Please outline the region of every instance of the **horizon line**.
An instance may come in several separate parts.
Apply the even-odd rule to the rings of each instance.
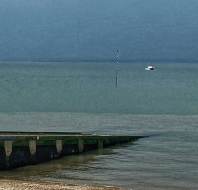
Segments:
[[[28,59],[20,58],[22,59],[16,58],[18,59],[0,59],[0,63],[3,62],[115,62],[115,59],[100,59],[102,58],[94,59],[85,59],[65,58],[34,58]],[[167,62],[187,63],[194,63],[198,62],[198,59],[184,59],[180,58],[182,59],[121,59],[118,61],[123,62],[134,62],[132,63],[139,62],[144,62],[142,63],[149,62],[158,62],[162,63]]]

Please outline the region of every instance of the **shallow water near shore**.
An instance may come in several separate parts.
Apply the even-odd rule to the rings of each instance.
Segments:
[[[198,77],[197,73],[198,69],[197,64],[159,64],[157,70],[151,73],[145,72],[143,64],[124,64],[120,69],[119,87],[115,89],[113,77],[114,73],[111,64],[100,63],[65,64],[49,64],[45,63],[24,65],[24,64],[15,65],[11,64],[0,64],[0,92],[0,130],[29,131],[77,131],[101,134],[148,135],[149,137],[141,139],[131,144],[88,153],[84,155],[67,157],[35,166],[29,166],[5,172],[0,172],[0,177],[47,181],[59,181],[64,183],[95,184],[120,186],[127,189],[157,189],[161,190],[166,189],[176,190],[183,189],[198,189],[198,180],[198,111],[197,107],[198,97]]]
[[[97,128],[97,133],[102,134],[146,134],[151,136],[140,140],[135,143],[113,148],[88,153],[84,155],[76,156],[71,156],[58,160],[36,166],[30,166],[7,172],[0,172],[1,177],[21,178],[35,180],[59,181],[69,183],[111,185],[121,186],[126,188],[143,189],[147,187],[154,189],[194,189],[198,188],[197,178],[198,174],[198,149],[197,138],[198,130],[196,126],[198,122],[198,116],[155,115],[128,115],[108,114],[56,113],[19,113],[9,116],[10,120],[21,117],[26,121],[30,121],[30,118],[39,118],[39,121],[46,126],[51,122],[50,120],[71,124],[66,128],[61,126],[60,131],[69,131],[86,129],[87,132],[96,132],[94,124],[100,123],[100,127]],[[79,126],[71,121],[90,121]],[[39,129],[43,130],[41,125]],[[52,128],[48,129],[53,131]]]

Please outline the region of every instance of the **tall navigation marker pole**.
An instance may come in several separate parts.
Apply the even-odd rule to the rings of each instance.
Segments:
[[[115,88],[119,87],[118,86],[118,71],[119,67],[118,69],[119,63],[120,53],[118,49],[116,51],[116,58],[115,62],[116,66],[115,75]]]

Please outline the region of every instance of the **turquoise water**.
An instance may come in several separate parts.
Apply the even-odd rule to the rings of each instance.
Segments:
[[[120,64],[118,87],[116,90],[114,82],[115,68],[112,63],[50,63],[8,64],[0,64],[0,111],[5,112],[36,112],[40,111],[45,112],[74,112],[109,113],[122,113],[145,114],[185,114],[189,115],[198,113],[197,103],[198,99],[198,79],[197,74],[198,68],[198,64],[156,64],[157,68],[156,72],[145,72],[144,68],[145,64]]]
[[[114,78],[115,70],[113,63],[0,63],[0,130],[47,131],[76,131],[91,132],[101,134],[147,134],[152,136],[140,140],[135,143],[113,149],[108,149],[101,152],[92,152],[85,155],[69,157],[37,166],[29,166],[9,172],[1,172],[0,176],[26,178],[34,180],[51,180],[69,183],[113,185],[135,190],[150,189],[190,189],[198,189],[198,107],[198,74],[198,65],[194,64],[167,63],[155,64],[157,68],[155,72],[148,72],[143,69],[147,64],[139,63],[120,63],[118,88],[115,88]]]

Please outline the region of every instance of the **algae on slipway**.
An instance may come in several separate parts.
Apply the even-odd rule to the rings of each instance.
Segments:
[[[85,152],[96,149],[101,149],[118,144],[121,144],[130,142],[144,137],[142,136],[131,136],[95,135],[83,133],[75,133],[47,132],[0,132],[0,169],[11,169],[17,167],[39,163],[58,158],[68,155],[77,154]]]

